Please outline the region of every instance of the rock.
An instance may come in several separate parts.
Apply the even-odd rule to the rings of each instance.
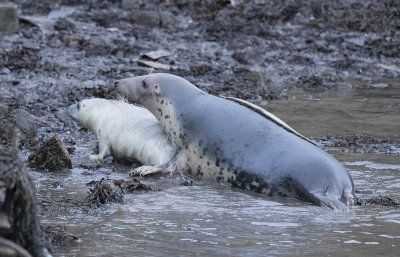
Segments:
[[[1,69],[0,70],[0,74],[8,74],[12,72],[8,69],[9,68],[4,67]]]
[[[86,199],[86,201],[90,204],[99,206],[100,205],[110,203],[124,203],[125,201],[125,194],[120,185],[108,179],[103,178],[99,181],[94,183],[94,188],[89,190],[89,195]]]
[[[0,191],[2,195],[2,199],[0,202],[0,209],[2,212],[0,219],[4,220],[6,215],[9,228],[5,230],[4,225],[0,230],[0,256],[8,256],[3,254],[4,247],[9,250],[15,250],[18,254],[9,256],[31,256],[43,257],[47,256],[45,246],[39,221],[39,216],[37,212],[35,196],[35,191],[33,183],[30,178],[22,161],[19,159],[17,154],[18,150],[17,146],[18,144],[19,132],[16,132],[13,147],[6,147],[0,144]]]
[[[123,9],[131,9],[135,7],[139,7],[142,1],[140,0],[122,0],[122,3],[121,4]]]
[[[174,25],[178,21],[175,15],[170,12],[166,11],[161,11],[157,14],[159,14],[160,20],[160,25],[163,26]]]
[[[69,247],[76,246],[79,240],[80,239],[76,236],[66,231],[66,228],[61,226],[48,226],[43,229],[45,234],[45,237],[50,241],[52,245],[59,247]]]
[[[142,183],[138,180],[134,178],[131,178],[133,179],[128,181],[122,180],[117,180],[113,182],[116,185],[120,187],[124,192],[125,193],[131,193],[141,191],[145,191],[147,192],[152,191],[156,191],[160,190],[157,188],[153,188],[153,187]]]
[[[176,23],[177,21],[175,15],[170,12],[166,11],[141,10],[137,9],[133,9],[131,13],[131,18],[133,23],[135,24],[152,27],[158,27],[172,25]]]
[[[257,51],[251,47],[246,47],[245,49],[237,51],[234,52],[232,56],[234,59],[240,63],[244,64],[249,65],[257,63],[261,61],[262,55],[259,51]]]
[[[30,138],[34,138],[36,135],[38,130],[38,126],[40,122],[40,119],[23,109],[19,109],[11,111],[11,115],[10,115],[14,124],[19,128],[26,137]]]
[[[61,18],[56,21],[54,25],[54,29],[58,31],[73,31],[75,29],[76,25],[72,22],[64,18]]]
[[[2,32],[3,33],[10,34],[18,32],[19,27],[17,11],[17,7],[14,3],[8,2],[4,2],[0,3],[0,33]]]
[[[40,122],[40,118],[37,117],[22,109],[11,110],[8,106],[2,104],[0,107],[0,138],[3,143],[9,142],[13,135],[14,128],[19,128],[22,133],[24,138],[31,139],[35,138],[38,130],[38,126]]]
[[[105,55],[109,55],[115,47],[113,44],[106,39],[100,36],[92,36],[87,42],[86,47],[85,45],[86,55],[88,56]]]
[[[398,206],[399,204],[399,202],[395,199],[391,197],[378,195],[370,198],[357,198],[355,204],[356,205],[362,206],[371,205],[390,206]]]
[[[166,50],[156,50],[158,51],[154,51],[148,52],[142,55],[149,58],[153,60],[157,60],[163,57],[165,57],[171,55],[171,53]]]
[[[1,257],[32,257],[32,255],[27,252],[27,251],[17,244],[16,245],[13,241],[0,237],[0,249]]]
[[[146,26],[155,27],[159,27],[161,23],[160,17],[157,11],[147,10],[137,10],[135,9],[131,12],[133,24],[134,23],[135,24]]]
[[[170,65],[164,64],[163,64],[156,62],[143,60],[139,59],[141,60],[138,60],[138,64],[143,66],[147,66],[152,68],[166,70],[170,70]]]
[[[68,151],[65,147],[59,135],[55,134],[53,137],[41,145],[41,146],[34,154],[30,155],[28,159],[30,168],[34,168],[45,169],[50,171],[61,170],[66,168],[71,169],[72,167],[72,162]]]

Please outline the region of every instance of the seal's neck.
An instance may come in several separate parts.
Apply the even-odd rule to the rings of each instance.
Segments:
[[[181,110],[182,106],[178,104],[167,98],[160,97],[155,99],[150,102],[143,102],[143,106],[149,110],[157,119],[160,123],[161,126],[175,148],[176,149],[182,148],[185,144],[183,136],[180,131],[184,130],[181,127]]]

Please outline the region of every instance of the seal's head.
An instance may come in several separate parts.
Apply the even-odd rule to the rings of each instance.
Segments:
[[[158,109],[164,109],[166,104],[178,105],[183,103],[185,101],[190,101],[192,95],[207,94],[202,91],[186,80],[180,77],[171,74],[163,73],[155,73],[147,75],[129,78],[121,80],[115,83],[116,89],[119,93],[121,93],[126,97],[128,101],[143,105],[157,117]]]
[[[99,109],[107,103],[107,100],[98,98],[93,98],[95,99],[86,99],[71,105],[67,108],[67,114],[72,118],[77,121],[82,125],[87,128],[91,129],[91,124],[93,124],[93,120],[96,119],[97,116],[101,114],[101,110]]]

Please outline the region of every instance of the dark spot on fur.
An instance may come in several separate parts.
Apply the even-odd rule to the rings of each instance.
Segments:
[[[201,166],[199,165],[198,164],[196,176],[200,176],[201,175],[202,177]]]
[[[209,160],[208,162],[207,160],[207,166],[211,165],[210,164]]]
[[[184,135],[183,134],[179,134],[179,138],[183,140],[185,139]]]
[[[171,117],[169,115],[165,115],[165,119],[169,119]]]
[[[158,108],[158,112],[159,111],[161,116],[163,116],[163,114],[161,113],[163,113],[162,110],[163,109]]]
[[[164,102],[164,100],[162,100],[161,99],[160,104],[163,104]]]
[[[223,174],[223,172],[221,170],[218,174],[222,176]]]
[[[207,155],[206,154],[208,150],[208,148],[203,148],[203,155]]]
[[[217,158],[216,161],[215,165],[218,167],[220,167],[220,159]]]
[[[216,180],[219,184],[222,179],[223,181],[223,177],[219,176],[215,178],[217,179]]]

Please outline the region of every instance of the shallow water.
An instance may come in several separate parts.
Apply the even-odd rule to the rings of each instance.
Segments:
[[[379,256],[400,256],[400,208],[385,206],[356,206],[347,212],[335,212],[328,209],[309,205],[292,199],[273,198],[232,189],[221,185],[196,180],[193,186],[180,186],[181,177],[143,178],[143,182],[159,187],[161,191],[128,195],[126,204],[114,204],[90,210],[65,203],[69,201],[85,199],[87,189],[85,183],[105,177],[127,179],[127,168],[120,165],[107,164],[104,168],[91,170],[75,168],[71,172],[49,174],[32,172],[39,188],[40,199],[50,204],[42,204],[42,224],[47,225],[65,225],[68,231],[82,239],[78,246],[57,250],[54,256],[246,256],[286,256],[290,255],[311,256],[323,255],[342,256]],[[311,94],[295,91],[289,93],[289,101],[273,101],[264,107],[306,136],[320,136],[328,133],[339,134],[367,134],[380,138],[391,138],[398,143],[400,139],[400,82],[387,82],[388,87],[372,87],[362,81],[352,81],[353,88],[346,92]],[[400,193],[400,154],[369,154],[333,152],[334,156],[345,164],[353,177],[356,189],[367,189],[386,196],[398,197]],[[73,156],[74,167],[79,166],[93,150],[94,136],[87,134],[77,140],[77,149]],[[70,206],[60,209],[56,206]]]

